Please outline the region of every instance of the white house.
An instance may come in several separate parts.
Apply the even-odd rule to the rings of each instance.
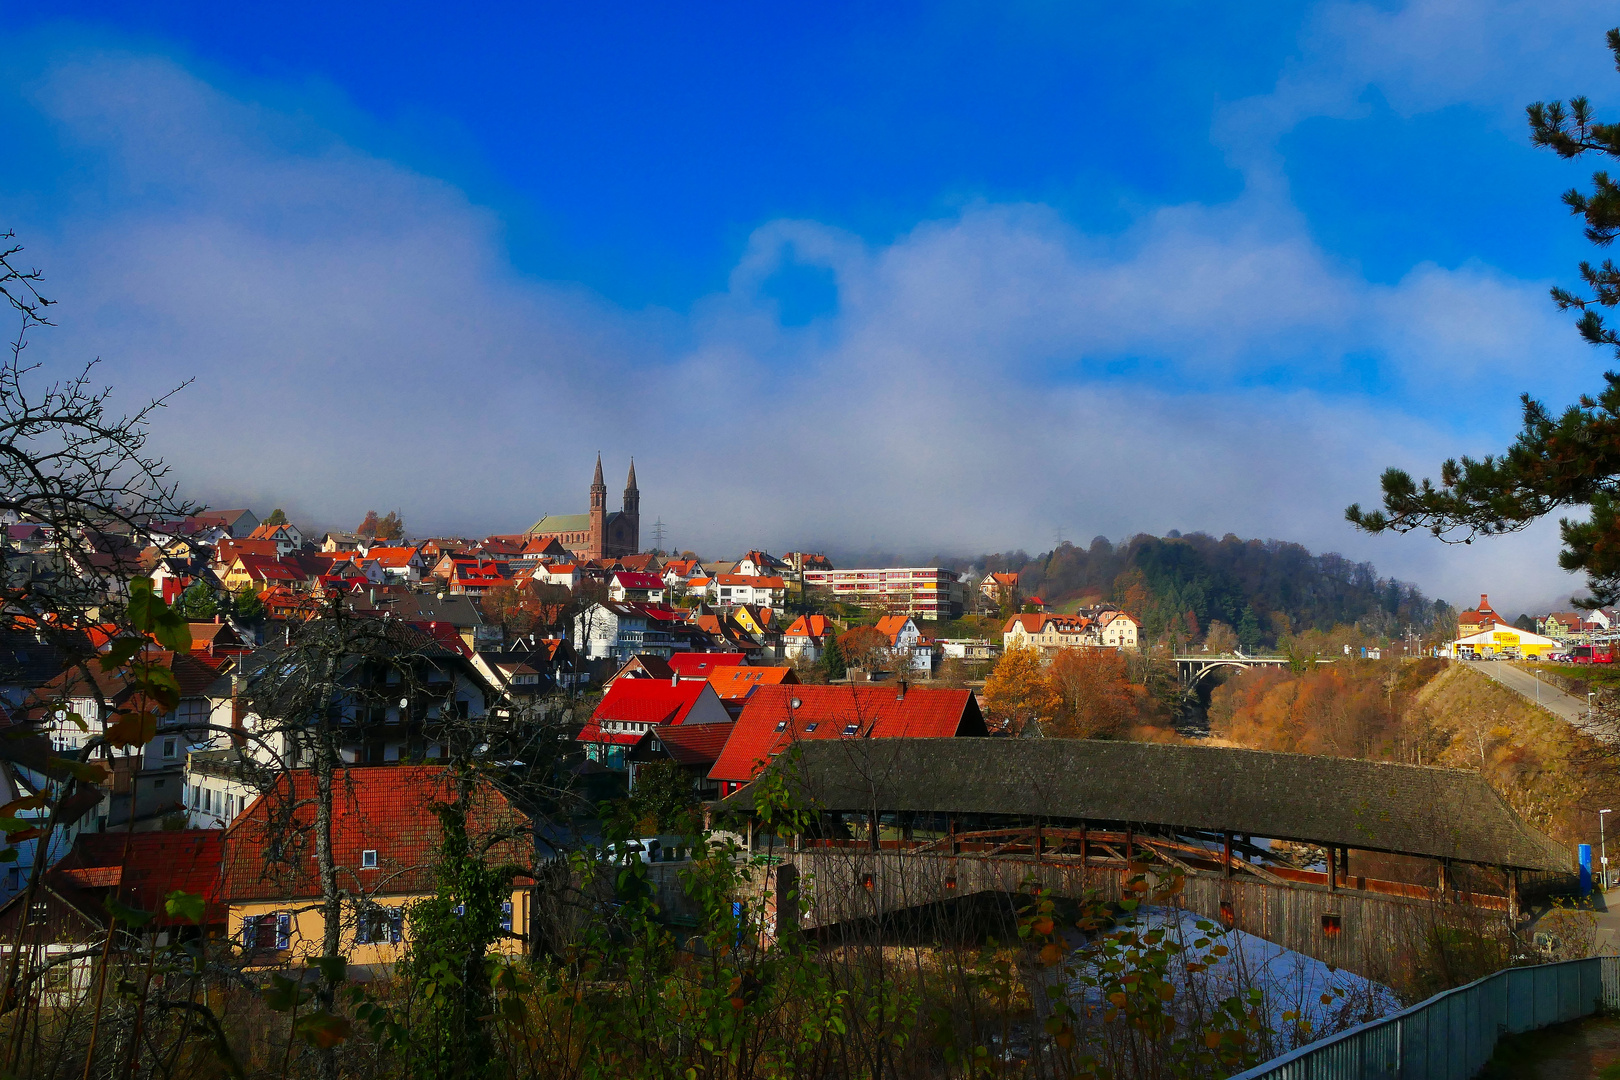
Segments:
[[[932,671],[934,652],[932,642],[925,642],[919,628],[911,617],[902,615],[880,617],[875,628],[889,640],[891,650],[897,653],[910,653],[910,667],[918,673],[927,674]]]
[[[827,638],[833,631],[833,624],[826,616],[817,614],[799,616],[784,633],[782,640],[783,658],[813,663],[821,659],[825,651]]]
[[[608,588],[608,594],[611,599],[622,602],[663,603],[666,595],[666,586],[662,577],[654,573],[619,571],[612,575]]]
[[[1134,649],[1138,648],[1139,634],[1139,626],[1133,617],[1121,611],[1105,611],[1098,616],[1097,621],[1098,633],[1103,647]]]
[[[579,580],[579,567],[571,562],[563,564],[543,564],[535,568],[531,575],[531,580],[541,584],[550,584],[563,586],[572,590]]]
[[[610,659],[623,663],[639,652],[666,658],[675,652],[673,635],[655,626],[646,614],[629,604],[610,600],[592,605],[575,617],[573,638],[577,655],[584,660]]]
[[[780,577],[733,574],[719,574],[712,579],[709,586],[710,594],[719,605],[729,607],[748,604],[779,609],[784,601],[786,590],[786,581]]]

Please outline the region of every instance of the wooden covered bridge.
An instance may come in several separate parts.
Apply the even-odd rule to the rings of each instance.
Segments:
[[[816,817],[809,834],[775,846],[779,897],[806,880],[802,906],[779,901],[779,918],[826,933],[979,893],[1017,893],[1033,880],[1069,897],[1092,890],[1116,900],[1133,862],[1180,868],[1186,879],[1181,903],[1201,914],[1370,977],[1386,978],[1439,923],[1502,935],[1518,923],[1521,881],[1544,883],[1573,871],[1570,851],[1525,824],[1479,774],[1457,770],[1237,749],[1082,740],[956,739],[852,739],[803,743],[776,763]]]

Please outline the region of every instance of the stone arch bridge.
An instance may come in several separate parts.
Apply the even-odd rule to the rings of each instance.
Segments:
[[[1194,654],[1174,657],[1183,692],[1190,695],[1205,677],[1222,668],[1242,670],[1258,667],[1289,667],[1294,661],[1286,656],[1255,656]],[[1309,662],[1319,664],[1332,663],[1334,658],[1314,658]]]

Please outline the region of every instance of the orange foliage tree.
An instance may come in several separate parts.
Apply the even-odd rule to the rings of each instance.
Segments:
[[[1210,712],[1211,732],[1252,748],[1366,758],[1385,757],[1400,721],[1386,683],[1387,675],[1378,666],[1346,663],[1317,667],[1300,675],[1278,669],[1243,671],[1213,693]]]
[[[837,646],[846,666],[869,670],[881,666],[888,654],[891,644],[888,637],[873,626],[855,627],[837,637]]]
[[[1020,733],[1031,721],[1055,716],[1062,704],[1041,664],[1037,650],[1033,647],[1012,646],[1006,649],[986,682],[983,694],[984,707],[991,720],[998,721],[1015,734]]]
[[[1138,714],[1138,695],[1129,678],[1125,657],[1119,649],[1076,648],[1059,650],[1047,671],[1047,682],[1059,705],[1050,734],[1058,737],[1077,738],[1105,737],[1116,734],[1129,724]]]

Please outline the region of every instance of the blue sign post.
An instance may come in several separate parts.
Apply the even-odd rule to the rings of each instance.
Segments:
[[[1578,848],[1579,881],[1580,893],[1583,897],[1591,894],[1593,887],[1592,864],[1592,849],[1590,844],[1580,844]]]

